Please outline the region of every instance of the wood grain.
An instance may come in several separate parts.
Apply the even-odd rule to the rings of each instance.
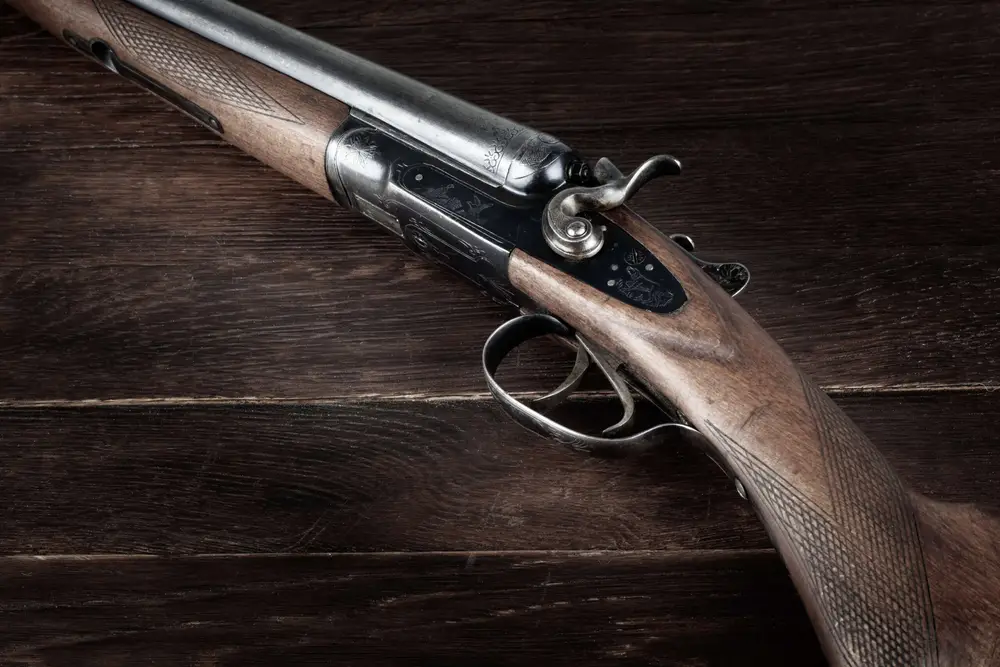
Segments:
[[[727,667],[732,664],[731,644],[736,643],[746,664],[782,667],[819,667],[823,663],[800,606],[776,558],[769,553],[719,554],[558,554],[537,552],[522,554],[351,555],[157,559],[153,558],[9,558],[0,560],[0,659],[4,664],[54,667],[137,664],[286,665],[525,665],[668,665],[680,667]]]
[[[719,549],[768,548],[769,542],[753,512],[714,463],[689,444],[678,443],[646,457],[618,460],[588,458],[529,434],[510,421],[490,399],[470,401],[408,401],[301,404],[202,404],[11,408],[0,411],[0,460],[4,461],[0,498],[0,553],[154,553],[163,554],[510,549]],[[878,444],[909,485],[939,500],[970,502],[1000,513],[995,481],[1000,473],[1000,449],[994,432],[995,398],[991,393],[908,394],[838,397],[846,410]],[[571,403],[565,416],[594,431],[617,420],[616,406],[602,399]]]
[[[447,394],[483,391],[477,359],[480,344],[506,313],[445,273],[426,266],[374,225],[338,210],[238,151],[209,143],[202,129],[122,82],[73,59],[72,51],[55,44],[53,51],[105,90],[101,106],[81,105],[71,90],[56,98],[20,90],[52,63],[45,59],[1,76],[19,92],[2,102],[11,110],[0,121],[10,131],[4,142],[17,156],[0,164],[0,180],[8,187],[0,236],[5,250],[4,333],[0,345],[8,354],[0,392],[8,397],[71,398],[184,395],[342,396],[348,394]],[[653,148],[668,148],[689,165],[683,178],[651,185],[636,204],[665,232],[691,232],[709,257],[740,260],[750,265],[754,280],[742,303],[810,374],[827,388],[995,383],[999,341],[992,333],[998,290],[994,201],[1000,198],[1000,149],[990,123],[965,121],[915,124],[845,123],[695,131],[663,125],[656,129],[578,130],[569,138],[592,155],[610,154],[624,165],[635,164]],[[527,384],[554,371],[542,354],[524,358]],[[53,308],[72,317],[73,330],[50,317]],[[213,364],[204,364],[198,346],[210,348]],[[147,373],[152,357],[160,372]],[[73,369],[74,383],[60,379]]]
[[[626,207],[607,212],[607,217],[634,238],[674,276],[686,296],[673,292],[678,307],[669,313],[647,311],[613,298],[518,249],[509,262],[510,282],[542,310],[553,314],[612,356],[660,400],[676,407],[705,438],[713,458],[733,476],[753,504],[801,594],[831,664],[839,667],[911,665],[978,665],[991,661],[1000,633],[1000,515],[991,517],[975,509],[936,503],[931,510],[918,494],[911,494],[871,440],[792,362],[770,336],[677,246]]]
[[[399,3],[369,5],[374,14],[367,24],[347,14],[262,0],[250,6],[305,29],[311,34],[531,126],[553,130],[572,124],[613,131],[628,124],[637,127],[722,127],[738,123],[812,122],[834,119],[893,122],[937,121],[959,117],[989,121],[999,108],[991,73],[995,71],[1000,7],[990,2],[939,5],[921,10],[909,5],[840,7],[811,11],[773,12],[754,7],[670,17],[671,1],[608,15],[608,2],[592,2],[550,10],[563,15],[520,19],[517,9],[528,1],[493,8],[491,19],[484,22],[440,15],[426,30],[393,19]],[[4,47],[0,54],[25,58],[24,49],[43,43],[36,39]],[[458,59],[442,43],[462,48]],[[61,84],[82,88],[64,77]],[[16,29],[22,34],[32,28],[27,24]]]
[[[191,245],[213,244],[221,255],[213,260],[187,260],[184,236],[172,236],[165,225],[157,235],[169,241],[134,252],[148,257],[150,265],[58,266],[0,269],[0,398],[34,400],[190,396],[321,398],[360,396],[447,396],[485,392],[479,360],[481,347],[491,331],[512,314],[401,248],[387,234],[376,240],[352,226],[331,226],[333,254],[309,243],[311,223],[272,232],[276,247],[270,247],[266,229],[255,228],[241,245],[220,230],[237,222],[218,223],[219,234]],[[827,387],[854,390],[905,385],[930,388],[953,383],[993,387],[1000,343],[993,333],[1000,287],[991,249],[967,250],[949,257],[885,248],[856,251],[827,248],[812,253],[778,254],[761,269],[743,302],[806,370]],[[566,370],[563,352],[553,344],[539,345],[518,355],[506,380],[515,389],[537,391],[554,386]],[[97,246],[106,237],[105,249],[125,255],[144,234],[125,223],[112,223],[103,237],[67,236],[57,230],[41,231],[40,245],[55,249],[58,239]],[[851,274],[852,281],[815,280],[817,266]],[[926,284],[931,275],[943,276],[949,282]]]
[[[344,104],[275,71],[159,19],[121,0],[14,0],[10,3],[59,38],[84,44],[97,40],[114,53],[113,57],[97,51],[93,55],[116,72],[131,68],[211,115],[205,125],[232,144],[325,197],[333,199],[326,177],[325,152],[331,136],[347,117],[350,109]]]

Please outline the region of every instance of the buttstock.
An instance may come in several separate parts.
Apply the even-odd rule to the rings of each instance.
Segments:
[[[655,314],[617,301],[518,250],[508,265],[511,281],[522,293],[616,357],[655,396],[676,406],[706,438],[713,457],[737,479],[767,528],[798,589],[832,665],[858,667],[1000,665],[1000,523],[973,508],[933,502],[907,489],[878,450],[823,391],[819,389],[741,307],[697,266],[684,251],[624,206],[606,216],[639,241],[673,273],[685,290],[687,302],[673,314]]]
[[[231,143],[325,197],[332,198],[325,170],[325,152],[331,137],[348,116],[350,109],[341,102],[274,70],[158,18],[122,0],[11,0],[10,4],[79,51],[173,104]]]

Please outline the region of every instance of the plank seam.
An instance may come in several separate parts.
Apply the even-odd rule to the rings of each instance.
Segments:
[[[345,405],[371,403],[442,403],[465,402],[493,402],[493,396],[487,392],[470,392],[458,394],[439,394],[425,393],[334,395],[319,397],[292,397],[244,396],[202,397],[190,396],[68,399],[0,399],[0,409],[134,407],[150,407],[232,405]],[[1000,389],[1000,383],[977,383],[955,384],[839,385],[824,387],[824,391],[833,397],[845,397],[875,395],[882,397],[903,396],[917,394],[988,394]],[[575,393],[573,399],[578,401],[611,399],[616,395],[610,392],[593,391]],[[523,401],[541,397],[547,392],[513,392],[514,396]]]
[[[99,553],[39,554],[20,554],[0,555],[0,562],[57,561],[158,560],[210,560],[240,558],[276,559],[281,558],[331,558],[336,557],[365,558],[436,557],[474,556],[479,557],[559,558],[656,557],[673,559],[722,558],[764,556],[778,556],[773,548],[741,548],[719,549],[686,549],[592,550],[472,550],[337,552],[249,552],[185,554]]]

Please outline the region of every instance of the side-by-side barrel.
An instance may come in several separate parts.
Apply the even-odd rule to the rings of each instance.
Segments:
[[[585,163],[565,144],[553,137],[514,122],[227,1],[223,0],[129,0],[132,4],[295,79],[342,102],[354,110],[385,125],[487,183],[520,195],[535,196],[550,194],[568,181],[568,176],[586,168]]]

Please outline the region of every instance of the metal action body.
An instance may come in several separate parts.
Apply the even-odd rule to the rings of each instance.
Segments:
[[[593,167],[560,140],[497,115],[224,0],[132,0],[136,6],[287,75],[349,105],[351,118],[331,137],[326,152],[326,173],[335,200],[385,227],[417,253],[466,277],[495,299],[534,313],[538,307],[511,287],[506,268],[513,249],[523,248],[615,299],[655,312],[668,313],[684,305],[684,289],[658,259],[617,227],[592,222],[586,215],[620,207],[653,177],[680,174],[681,164],[670,156],[654,156],[627,178],[606,158]],[[562,388],[531,407],[503,391],[492,375],[501,361],[494,349],[511,347],[508,335],[536,330],[532,328],[502,328],[488,341],[483,362],[491,391],[508,412],[529,428],[590,449],[651,444],[667,433],[658,427],[640,437],[596,438],[553,423],[539,411],[569,396],[590,364],[579,363]],[[750,275],[742,264],[700,264],[733,295],[743,289]],[[596,364],[617,389],[627,417],[632,415],[630,393],[616,367],[607,362]],[[607,429],[605,436],[625,431],[631,419]],[[601,354],[585,344],[578,348],[592,360]]]

